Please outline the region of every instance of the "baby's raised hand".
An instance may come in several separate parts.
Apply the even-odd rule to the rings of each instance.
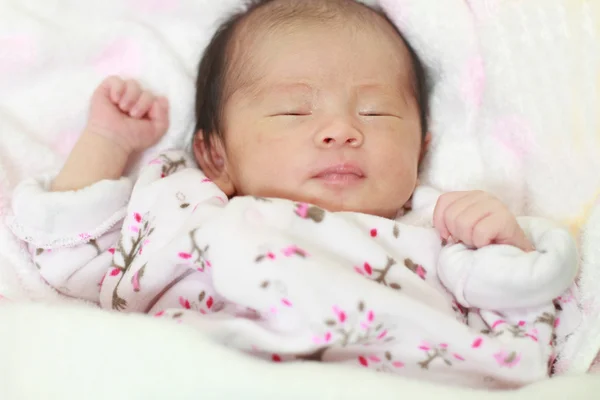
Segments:
[[[138,151],[142,151],[157,143],[167,130],[169,123],[169,106],[166,98],[154,96],[150,91],[144,90],[140,87],[139,83],[133,80],[124,80],[116,76],[112,76],[107,78],[101,83],[92,96],[89,119],[86,130],[102,136],[115,144],[128,154]]]
[[[515,246],[525,251],[533,251],[533,246],[517,222],[516,218],[502,202],[488,193],[480,191],[471,191],[467,192],[452,192],[442,195],[438,201],[434,213],[434,225],[443,239],[456,242],[461,242],[470,247],[479,248],[492,244],[503,244]]]

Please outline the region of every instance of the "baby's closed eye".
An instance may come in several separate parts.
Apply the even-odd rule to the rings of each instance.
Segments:
[[[400,113],[395,112],[380,110],[369,110],[367,111],[359,111],[359,115],[361,116],[368,117],[390,117],[403,118],[398,114]]]
[[[286,109],[278,111],[277,111],[273,113],[270,115],[271,117],[286,116],[308,116],[312,115],[312,110],[308,109]]]

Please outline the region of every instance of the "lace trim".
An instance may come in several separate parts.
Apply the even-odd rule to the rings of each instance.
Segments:
[[[16,236],[20,239],[38,248],[51,249],[73,247],[88,243],[91,239],[96,239],[108,232],[123,220],[128,212],[125,206],[114,213],[105,221],[95,228],[89,231],[71,235],[64,236],[60,236],[27,227],[18,223],[15,217],[6,217],[5,220],[6,225],[12,232]]]

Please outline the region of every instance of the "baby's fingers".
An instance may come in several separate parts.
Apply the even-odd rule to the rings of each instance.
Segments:
[[[438,231],[438,232],[443,239],[448,239],[451,234],[449,228],[446,223],[446,215],[449,208],[456,202],[464,198],[470,194],[470,192],[450,192],[442,195],[438,200],[434,211],[433,220],[434,226]]]
[[[103,96],[109,99],[113,104],[118,104],[124,92],[125,87],[125,83],[122,79],[117,76],[110,76],[102,81],[98,88],[96,92],[97,93],[101,92]]]
[[[494,243],[503,244],[498,242],[500,231],[504,218],[499,214],[489,214],[476,223],[472,230],[472,242],[468,244],[478,249]]]
[[[153,94],[145,90],[140,96],[136,103],[131,109],[130,113],[131,117],[136,118],[140,118],[147,114],[155,101],[155,98]]]
[[[479,222],[491,215],[494,210],[494,203],[485,201],[481,201],[480,197],[475,195],[463,198],[452,205],[447,212],[446,220],[446,224],[453,238],[458,240],[469,246],[475,246],[475,239],[477,236],[475,229]]]
[[[142,90],[140,86],[136,81],[132,80],[127,80],[125,83],[125,90],[123,95],[119,103],[119,107],[124,113],[129,113],[132,108],[138,101],[142,93]]]

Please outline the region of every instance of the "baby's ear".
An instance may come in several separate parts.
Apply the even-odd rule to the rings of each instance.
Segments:
[[[221,140],[216,137],[211,141],[210,146],[205,143],[202,131],[198,131],[195,136],[193,146],[194,153],[196,160],[204,174],[212,181],[229,197],[235,195],[235,187],[226,167],[224,146]]]

